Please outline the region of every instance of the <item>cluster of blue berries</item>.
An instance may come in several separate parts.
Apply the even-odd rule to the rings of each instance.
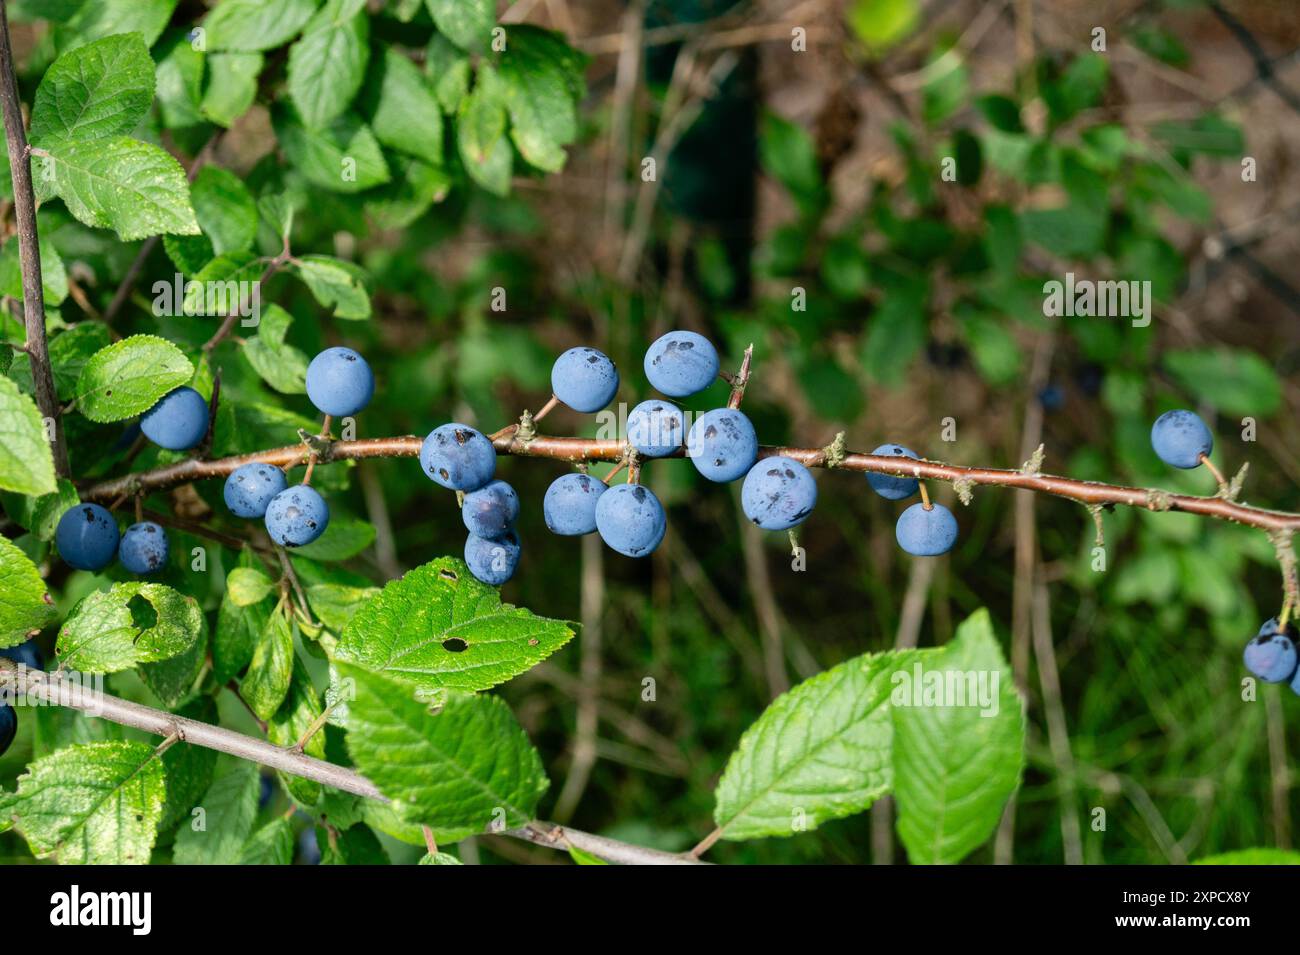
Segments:
[[[1297,652],[1297,630],[1293,622],[1282,623],[1275,617],[1265,622],[1255,637],[1246,645],[1243,656],[1246,668],[1259,679],[1267,683],[1288,683],[1293,691],[1300,695],[1300,657]]]
[[[927,497],[922,502],[911,505],[900,515],[895,528],[896,540],[904,551],[916,556],[937,556],[948,552],[955,543],[958,532],[957,521],[950,509],[941,504],[931,503]],[[892,501],[903,500],[920,491],[920,481],[916,478],[869,472],[866,476],[869,486],[881,497]],[[875,456],[897,457],[919,460],[918,454],[907,447],[896,444],[884,444],[872,451]]]

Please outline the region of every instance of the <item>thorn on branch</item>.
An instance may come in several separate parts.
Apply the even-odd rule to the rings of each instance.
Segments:
[[[822,449],[823,463],[827,469],[832,469],[841,465],[845,459],[847,451],[846,442],[846,434],[843,430],[836,434],[833,442]]]
[[[1040,475],[1045,456],[1045,446],[1041,443],[1027,461],[1023,463],[1020,472],[1027,475]]]
[[[1246,462],[1233,477],[1225,488],[1221,490],[1221,496],[1230,501],[1236,503],[1243,488],[1249,467],[1249,462]]]
[[[744,393],[750,377],[753,349],[754,347],[752,343],[745,349],[741,366],[732,383],[732,390],[726,407],[732,409],[738,409],[743,399]]]
[[[1095,527],[1095,532],[1094,545],[1100,547],[1104,547],[1105,543],[1104,535],[1103,510],[1102,506],[1098,504],[1088,504],[1087,509],[1093,520]]]

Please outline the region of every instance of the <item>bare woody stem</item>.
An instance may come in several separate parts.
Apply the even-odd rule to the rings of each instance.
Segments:
[[[211,749],[313,781],[338,790],[382,802],[389,801],[372,782],[354,770],[305,755],[295,747],[285,747],[218,726],[201,722],[74,685],[60,674],[27,669],[0,658],[0,684],[13,683],[17,700],[29,697],[46,704],[63,706],[165,738],[165,745],[182,742]],[[577,848],[617,864],[690,864],[698,860],[619,841],[546,822],[534,822],[518,829],[506,830],[498,834],[561,850]]]
[[[986,485],[1030,490],[1065,498],[1082,504],[1127,506],[1156,511],[1178,511],[1216,518],[1269,531],[1300,531],[1300,514],[1276,511],[1238,503],[1220,496],[1206,497],[1171,493],[1162,490],[1078,480],[1060,476],[1016,470],[964,466],[847,452],[834,469],[861,472],[873,472],[935,481],[960,482],[965,486]],[[302,443],[216,460],[190,459],[160,468],[96,483],[81,491],[82,500],[106,503],[126,494],[163,490],[195,480],[224,477],[245,463],[262,462],[286,468],[307,463],[310,452]],[[570,464],[623,461],[627,455],[624,441],[566,437],[538,436],[524,443],[508,433],[493,441],[498,454],[554,460]],[[328,461],[418,456],[422,440],[418,435],[331,442]],[[822,448],[760,446],[759,458],[782,455],[811,467],[824,467],[827,456]],[[680,448],[673,457],[683,457]]]
[[[70,473],[59,405],[53,382],[47,347],[43,286],[29,148],[19,99],[9,32],[5,0],[0,0],[0,104],[2,108],[12,180],[23,290],[26,351],[29,356],[36,403],[42,418],[53,424],[52,452],[56,473],[66,478]]]

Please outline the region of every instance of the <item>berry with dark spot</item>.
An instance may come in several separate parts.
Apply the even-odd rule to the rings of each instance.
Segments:
[[[158,446],[171,450],[187,450],[197,445],[207,432],[209,421],[209,411],[207,403],[199,392],[189,386],[180,386],[163,397],[140,418],[140,427],[146,437]]]
[[[286,547],[295,547],[307,545],[319,538],[325,531],[329,521],[328,505],[315,489],[307,485],[297,485],[282,491],[271,500],[265,512],[265,526],[273,541]]]
[[[919,488],[919,481],[915,478],[868,472],[866,479],[871,488],[880,496],[888,500],[900,500],[905,499],[916,493]],[[909,448],[896,444],[886,444],[878,447],[871,453],[876,456],[898,456],[916,460],[920,457]]]
[[[1202,455],[1209,456],[1213,447],[1213,439],[1207,426],[1199,416],[1189,410],[1174,410],[1162,414],[1153,424],[1151,434],[1152,445],[1155,452],[1166,464],[1182,469],[1191,469],[1200,466]]]
[[[283,470],[275,466],[258,462],[243,465],[229,475],[224,485],[223,494],[225,502],[232,513],[241,518],[259,518],[264,516],[268,505],[273,498],[287,487],[287,480]]]
[[[168,539],[163,528],[154,522],[144,521],[135,524],[128,528],[122,537],[119,552],[119,559],[125,569],[134,574],[143,575],[156,573],[166,566],[169,553]]]
[[[629,414],[627,420],[627,440],[636,450],[646,457],[663,457],[673,453],[682,446],[685,436],[684,418],[681,409],[669,402],[661,400],[652,400],[639,403]]]
[[[1297,636],[1296,628],[1290,622],[1284,631],[1277,618],[1272,618],[1262,625],[1256,637],[1247,644],[1243,655],[1246,668],[1258,678],[1267,683],[1278,683],[1290,681],[1297,676],[1298,657],[1296,644]]]
[[[309,399],[321,412],[337,417],[355,415],[365,408],[371,399],[374,389],[374,376],[368,364],[360,354],[346,347],[331,347],[317,354],[309,364],[306,374],[306,389]]]
[[[619,376],[615,364],[600,351],[589,347],[575,347],[566,351],[558,357],[553,366],[551,378],[553,392],[560,401],[574,410],[584,413],[590,413],[601,410],[615,397],[619,383]]]
[[[695,394],[706,388],[717,379],[719,371],[719,357],[712,343],[698,333],[687,331],[674,331],[661,336],[647,350],[644,361],[644,371],[651,385],[663,394],[673,397],[683,397]]]
[[[803,523],[811,513],[816,503],[818,494],[815,480],[807,467],[795,460],[779,456],[760,460],[750,470],[743,483],[741,498],[743,512],[752,522],[764,530],[784,530]]]
[[[519,501],[516,492],[508,483],[498,479],[490,482],[481,488],[466,495],[461,510],[463,522],[471,534],[486,538],[499,537],[512,528],[519,512]]]
[[[449,423],[438,427],[427,436],[421,445],[420,462],[427,476],[440,485],[449,489],[469,492],[479,489],[491,481],[495,473],[496,453],[491,441],[474,428],[460,423]]]
[[[748,472],[756,460],[758,444],[755,429],[747,417],[737,409],[722,408],[709,411],[697,418],[687,437],[686,452],[698,471],[708,479],[717,482],[727,482],[735,480]]]
[[[916,556],[936,556],[946,553],[955,543],[958,531],[956,519],[949,509],[940,504],[934,504],[927,510],[923,504],[917,503],[906,509],[900,516],[896,526],[896,538],[900,546],[907,552]]]
[[[596,524],[602,540],[614,550],[629,557],[645,557],[654,551],[663,539],[666,529],[666,515],[660,502],[650,489],[638,484],[622,484],[610,488],[600,496],[596,506]]]
[[[108,511],[98,504],[80,504],[64,512],[56,529],[56,543],[63,560],[71,566],[80,570],[99,571],[112,561],[118,550],[120,535],[116,522]]]
[[[491,586],[500,586],[512,577],[517,567],[521,551],[520,539],[513,530],[495,538],[486,538],[470,533],[467,538],[464,551],[465,561],[473,575],[482,582]]]
[[[596,530],[596,509],[599,498],[608,488],[603,482],[587,474],[573,473],[560,476],[549,487],[543,500],[543,514],[546,525],[555,534],[566,536],[586,535]]]

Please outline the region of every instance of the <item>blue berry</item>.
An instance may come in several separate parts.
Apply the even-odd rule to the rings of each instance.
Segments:
[[[803,523],[811,513],[816,503],[818,494],[815,480],[807,467],[795,460],[779,456],[760,460],[751,468],[743,483],[741,498],[743,512],[753,523],[765,530],[784,530]]]
[[[270,776],[262,773],[259,777],[260,782],[259,803],[259,809],[264,809],[270,802],[274,794],[274,785]]]
[[[1163,414],[1154,422],[1151,432],[1151,441],[1156,454],[1167,464],[1182,469],[1191,469],[1200,466],[1200,455],[1210,455],[1213,447],[1213,439],[1207,426],[1199,416],[1188,410],[1173,410]]]
[[[165,567],[169,553],[168,539],[163,528],[155,523],[144,520],[129,527],[122,537],[119,552],[119,559],[125,569],[132,573],[140,575],[152,574]]]
[[[15,738],[17,730],[17,719],[15,710],[10,705],[0,705],[0,756],[6,752]]]
[[[471,533],[467,538],[464,551],[465,561],[473,575],[482,582],[491,586],[500,586],[512,577],[518,564],[521,550],[519,538],[513,530],[496,538],[483,538]]]
[[[946,553],[955,543],[958,530],[956,519],[949,509],[939,504],[933,504],[928,511],[920,502],[906,509],[899,518],[896,527],[896,537],[899,544],[905,551],[916,556],[936,556]]]
[[[309,826],[300,832],[297,840],[299,860],[302,865],[319,865],[322,860],[322,854],[316,830],[313,826]]]
[[[306,388],[309,399],[321,412],[337,417],[355,415],[367,406],[374,392],[374,377],[368,364],[362,356],[354,350],[343,347],[331,347],[317,354],[309,364],[306,374]]]
[[[207,432],[209,421],[209,411],[207,403],[199,392],[189,386],[180,386],[161,398],[154,406],[144,413],[140,420],[141,430],[155,445],[171,450],[187,450],[198,444]]]
[[[507,483],[498,479],[490,482],[483,487],[466,495],[461,510],[463,522],[471,534],[486,538],[494,538],[502,535],[512,528],[519,512],[519,501],[515,490]]]
[[[1285,634],[1280,627],[1277,618],[1272,618],[1262,626],[1257,636],[1248,643],[1243,654],[1246,668],[1261,680],[1267,683],[1287,682],[1297,675],[1298,656],[1295,641],[1295,629],[1289,625]]]
[[[44,670],[44,660],[39,648],[36,643],[35,639],[30,639],[25,642],[13,647],[0,649],[0,657],[5,657],[15,662],[25,665],[30,669],[39,670]]]
[[[111,514],[99,504],[80,504],[64,512],[56,529],[56,543],[63,560],[71,566],[82,570],[97,571],[107,566],[113,559],[117,552],[120,537],[117,525]]]
[[[1058,384],[1051,383],[1039,390],[1037,397],[1044,410],[1049,412],[1061,410],[1065,403],[1065,394]]]
[[[918,479],[871,472],[867,472],[866,478],[872,489],[880,496],[889,500],[902,500],[916,493],[920,487]],[[878,456],[893,456],[920,459],[916,452],[898,444],[886,444],[876,448],[871,454]]]
[[[297,485],[283,491],[274,497],[267,507],[265,515],[265,526],[273,541],[287,547],[303,546],[316,540],[324,533],[329,521],[329,511],[326,502],[314,488],[306,485]]]
[[[553,393],[563,403],[576,411],[587,413],[598,411],[608,405],[615,395],[619,384],[619,375],[613,362],[598,350],[588,347],[574,347],[561,354],[554,364],[551,377]]]
[[[259,461],[241,466],[229,475],[224,485],[223,494],[226,505],[234,515],[244,518],[259,518],[264,516],[268,505],[273,498],[287,487],[287,480],[283,469]]]
[[[557,478],[549,487],[544,497],[543,512],[545,523],[552,532],[559,535],[572,536],[588,534],[596,530],[596,509],[598,500],[607,489],[606,484],[587,474],[571,473]]]
[[[664,394],[673,397],[683,397],[695,394],[711,385],[719,374],[719,357],[712,343],[699,334],[688,331],[674,331],[661,336],[647,350],[644,361],[644,371],[651,385]]]
[[[758,444],[755,430],[747,417],[738,410],[722,408],[708,411],[697,419],[690,430],[687,440],[687,455],[702,475],[715,482],[727,482],[735,480],[748,472],[756,461]]]
[[[622,484],[609,489],[599,497],[596,507],[596,524],[601,537],[608,546],[620,553],[630,557],[643,557],[652,553],[663,539],[666,529],[666,517],[662,506],[651,490],[639,484]]]
[[[627,436],[629,443],[645,457],[663,457],[671,454],[681,447],[685,436],[685,425],[682,411],[670,402],[658,400],[640,402],[629,414],[627,420]]]
[[[484,486],[494,477],[496,462],[496,453],[491,441],[475,429],[463,424],[449,423],[438,427],[427,436],[421,446],[420,460],[425,473],[438,484],[449,489],[469,492]]]

